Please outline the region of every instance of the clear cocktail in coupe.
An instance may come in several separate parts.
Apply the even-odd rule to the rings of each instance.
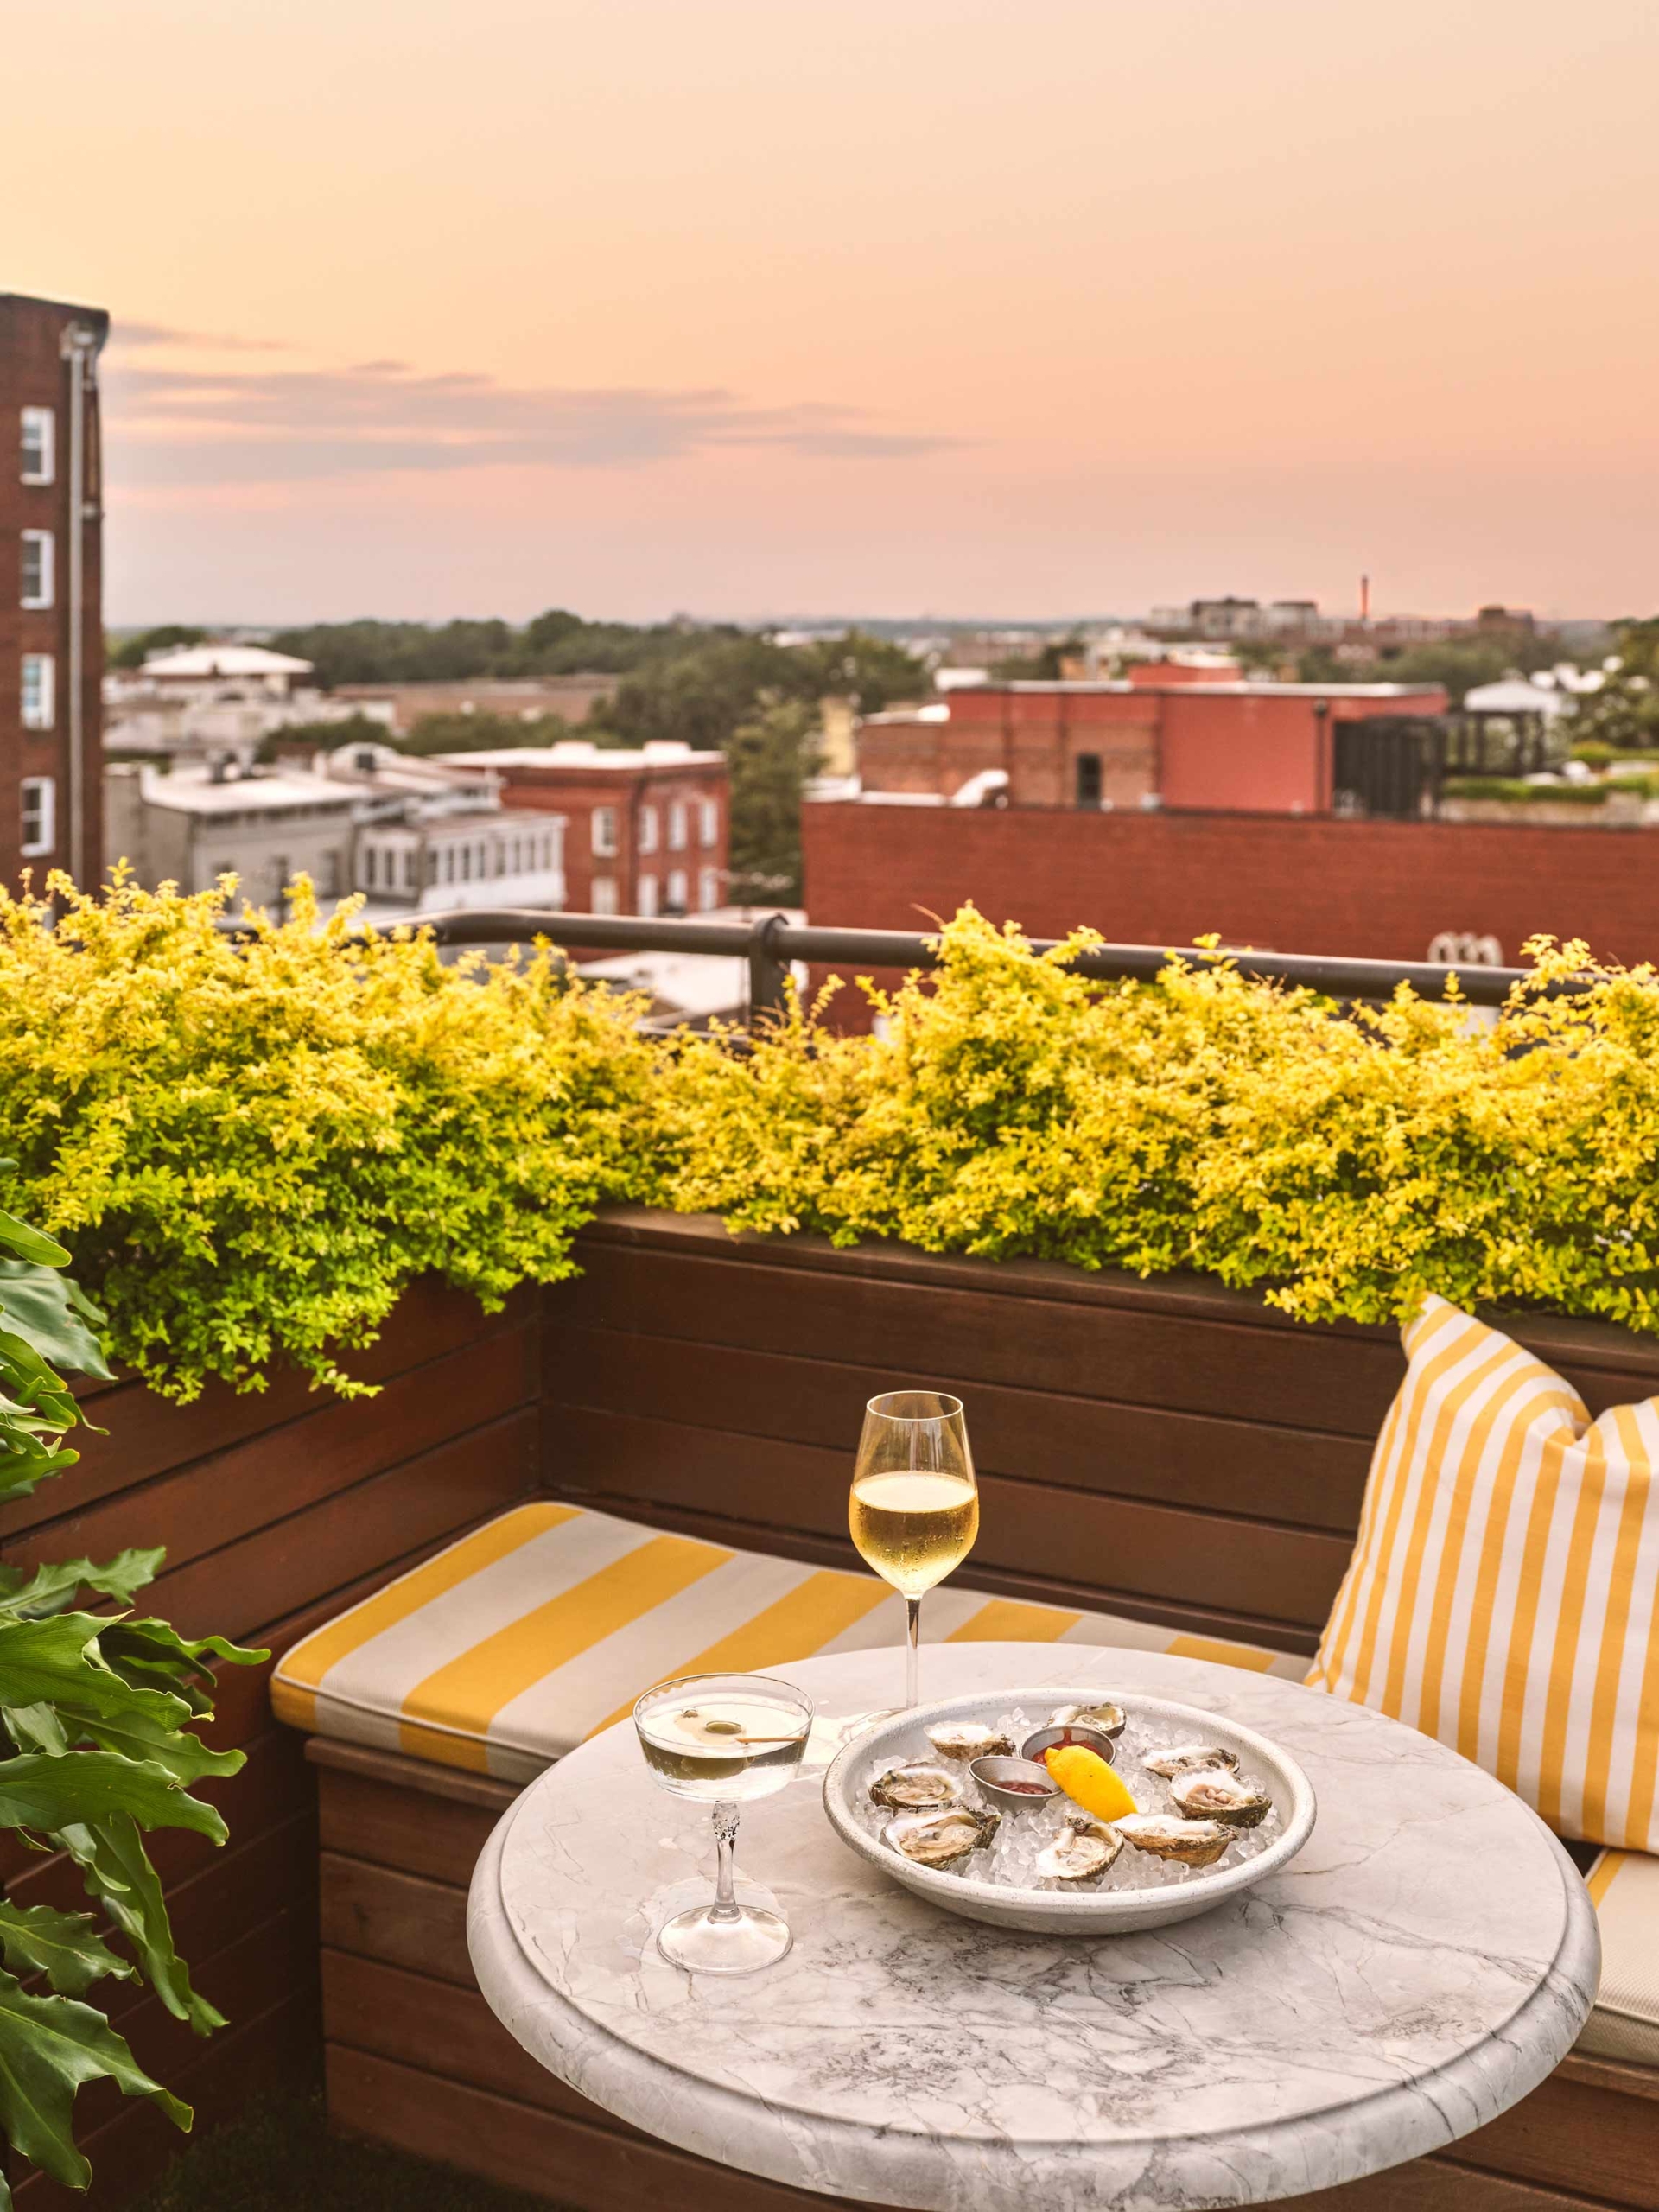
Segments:
[[[742,1974],[771,1965],[788,1953],[792,1939],[787,1923],[778,1913],[739,1904],[734,1894],[734,1845],[741,1806],[783,1789],[798,1772],[813,1718],[812,1700],[787,1683],[765,1675],[709,1674],[687,1676],[654,1688],[638,1700],[632,1715],[645,1763],[658,1784],[680,1798],[711,1805],[717,1851],[716,1894],[712,1903],[670,1918],[658,1932],[658,1948],[671,1963],[693,1972]]]
[[[871,1400],[867,1408],[849,1497],[849,1527],[854,1544],[869,1566],[906,1599],[906,1709],[918,1702],[918,1647],[921,1599],[925,1592],[954,1572],[972,1548],[978,1531],[978,1498],[962,1401],[945,1394],[918,1390],[885,1394]]]

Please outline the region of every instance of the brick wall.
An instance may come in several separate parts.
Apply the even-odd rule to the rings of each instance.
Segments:
[[[37,888],[49,868],[67,868],[71,855],[71,775],[68,743],[70,642],[69,372],[60,346],[63,332],[73,323],[103,328],[102,312],[10,295],[0,295],[0,882],[14,887],[23,867],[33,870]],[[79,808],[82,827],[83,877],[95,882],[101,871],[100,763],[102,636],[96,396],[88,400],[86,499],[82,644],[83,774]],[[51,779],[55,796],[55,837],[51,851],[24,856],[22,851],[22,785],[33,777]],[[52,482],[24,484],[19,448],[21,410],[26,407],[52,410],[54,432]],[[21,607],[22,532],[48,531],[53,539],[54,603],[48,608]],[[20,705],[23,655],[50,655],[54,666],[52,724],[46,729],[24,729]]]
[[[1586,938],[1599,955],[1630,962],[1659,957],[1659,836],[1644,830],[1379,822],[1218,814],[1098,814],[1058,810],[969,810],[833,803],[803,809],[806,907],[814,925],[921,930],[969,899],[996,921],[1013,918],[1035,936],[1052,937],[1087,923],[1112,941],[1180,945],[1211,930],[1230,944],[1281,951],[1421,961],[1433,938],[1445,930],[1495,935],[1510,963],[1533,932]]]

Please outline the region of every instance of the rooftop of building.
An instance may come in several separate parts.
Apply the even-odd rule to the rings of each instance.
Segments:
[[[356,801],[358,791],[303,771],[257,772],[237,775],[213,768],[181,768],[162,775],[146,766],[137,770],[143,802],[170,810],[204,816],[270,811],[303,807],[348,813]],[[112,770],[115,773],[132,774],[132,768]]]
[[[480,765],[498,769],[531,768],[542,771],[595,771],[616,773],[645,770],[724,766],[725,755],[717,749],[698,749],[679,741],[650,741],[641,747],[603,747],[591,741],[569,740],[548,747],[507,747],[443,753],[430,757],[454,765]]]
[[[163,679],[225,679],[277,676],[295,677],[312,673],[314,663],[257,645],[207,644],[153,654],[143,660],[142,675]]]

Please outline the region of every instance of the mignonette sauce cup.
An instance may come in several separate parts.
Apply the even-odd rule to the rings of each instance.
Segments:
[[[975,1473],[962,1401],[946,1394],[919,1389],[878,1395],[867,1407],[849,1497],[849,1527],[854,1544],[868,1565],[906,1599],[906,1710],[918,1703],[918,1653],[921,1600],[925,1592],[952,1573],[970,1552],[977,1535],[979,1513]]]
[[[716,1892],[711,1904],[679,1913],[657,1931],[658,1948],[672,1964],[691,1972],[734,1975],[753,1973],[777,1962],[791,1949],[791,1932],[780,1914],[739,1904],[734,1894],[734,1845],[741,1806],[786,1788],[799,1769],[814,1713],[812,1700],[787,1683],[762,1675],[691,1675],[656,1687],[637,1700],[632,1717],[647,1766],[658,1784],[677,1797],[711,1806],[717,1850]]]

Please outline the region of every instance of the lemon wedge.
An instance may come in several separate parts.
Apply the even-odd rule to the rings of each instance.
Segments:
[[[1093,1751],[1083,1745],[1053,1745],[1043,1754],[1048,1770],[1063,1792],[1097,1819],[1110,1823],[1140,1810],[1130,1791],[1111,1765]]]

